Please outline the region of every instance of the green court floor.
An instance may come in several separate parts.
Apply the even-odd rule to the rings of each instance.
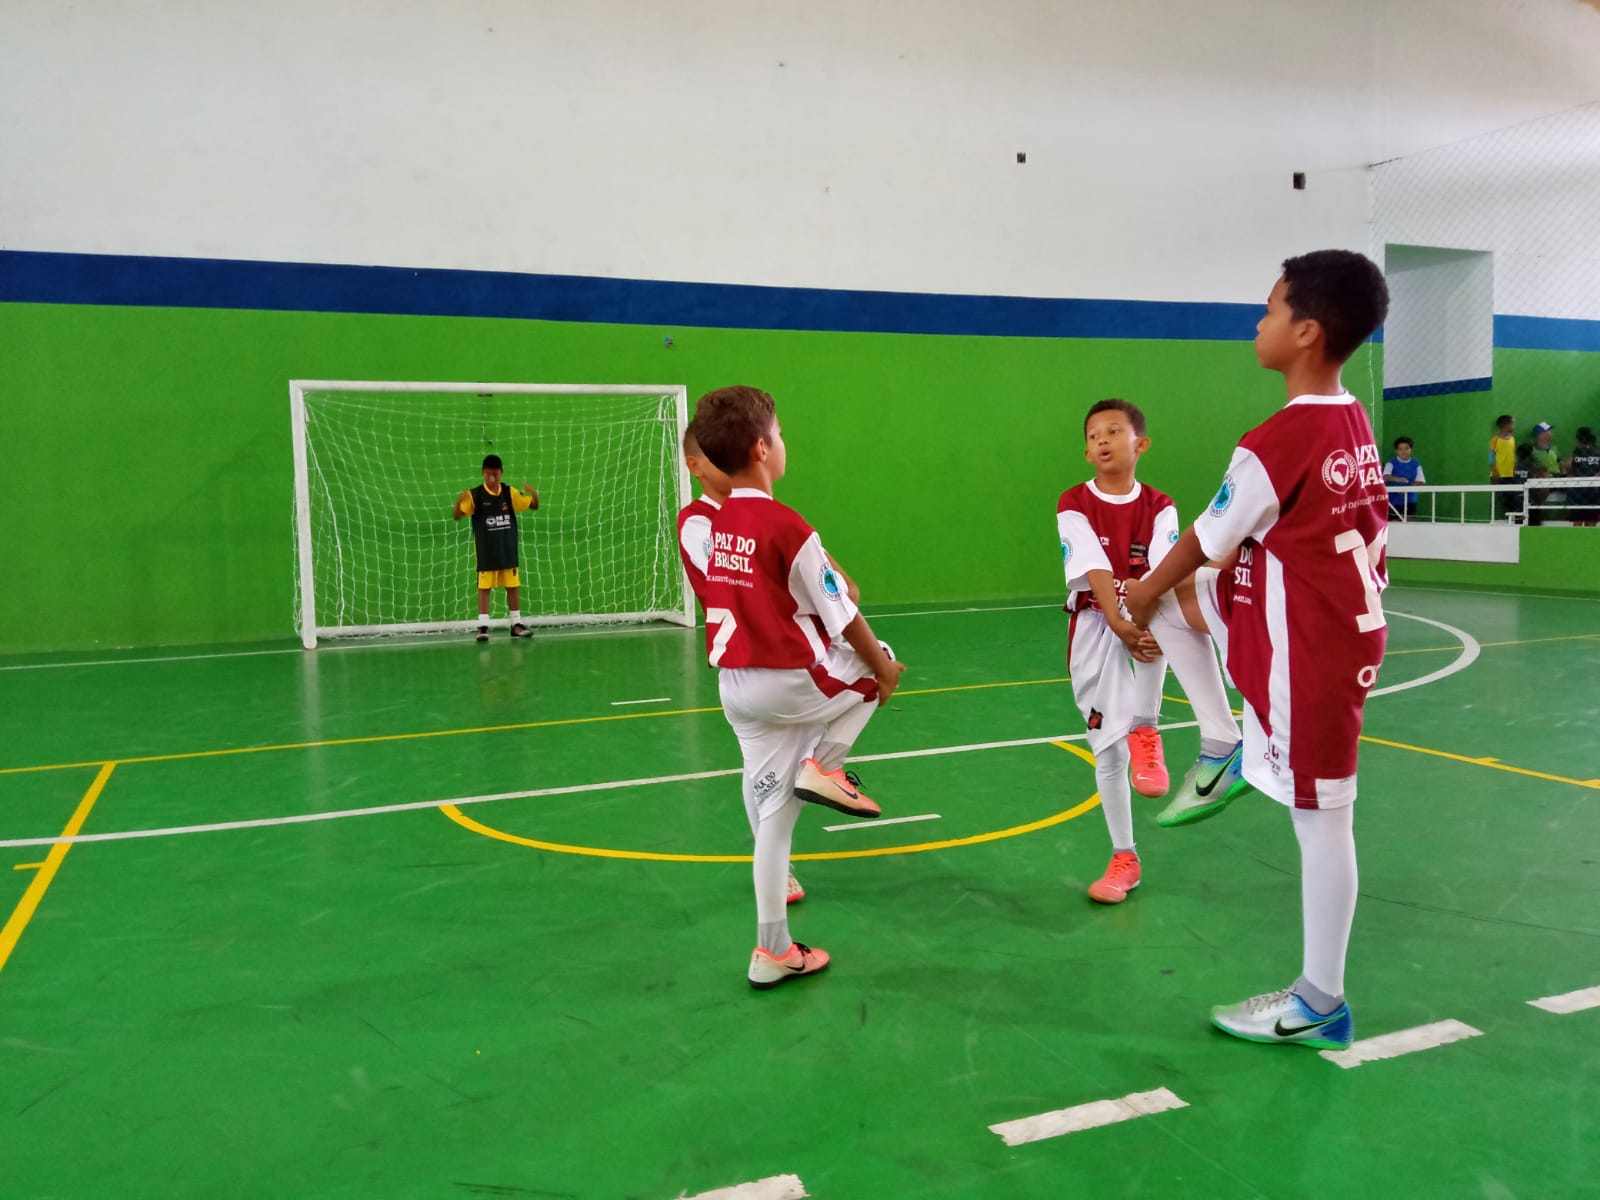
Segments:
[[[1208,1007],[1289,984],[1300,968],[1298,853],[1286,810],[1255,796],[1186,831],[1154,826],[1161,801],[1135,801],[1145,883],[1124,906],[1100,908],[1083,894],[1110,854],[1064,673],[1065,617],[1052,606],[883,614],[873,620],[910,671],[857,746],[856,770],[896,824],[852,825],[824,809],[804,813],[795,846],[808,898],[790,911],[794,935],[834,954],[827,973],[758,994],[743,979],[755,925],[737,755],[697,633],[673,628],[543,633],[530,644],[457,639],[0,662],[0,1195],[10,1197],[565,1197],[667,1200],[792,1176],[732,1195],[835,1198],[1232,1197],[1572,1197],[1600,1195],[1600,1006],[1558,1015],[1528,1002],[1600,986],[1600,601],[1395,588],[1383,689],[1369,704],[1356,825],[1363,882],[1348,977],[1358,1039],[1454,1019],[1480,1036],[1347,1070],[1306,1049],[1245,1045],[1210,1029]],[[989,1126],[1160,1088],[1184,1106],[1011,1148]],[[1164,738],[1175,776],[1197,750],[1188,710],[1172,682]]]

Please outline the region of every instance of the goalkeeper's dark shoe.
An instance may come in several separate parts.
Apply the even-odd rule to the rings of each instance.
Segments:
[[[489,641],[489,630],[487,626],[479,626],[474,639],[479,643],[485,643]]]
[[[533,638],[533,630],[519,622],[511,626],[510,635],[513,638]]]

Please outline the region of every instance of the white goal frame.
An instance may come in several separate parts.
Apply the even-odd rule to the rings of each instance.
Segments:
[[[403,624],[348,626],[320,626],[317,620],[305,393],[318,391],[381,392],[480,393],[542,395],[670,395],[675,398],[678,438],[682,437],[688,423],[687,392],[685,385],[626,385],[331,380],[296,380],[289,380],[294,472],[295,524],[299,570],[300,634],[303,647],[315,650],[320,636],[356,636],[386,634],[415,634],[471,630],[483,623],[475,619]],[[682,607],[667,611],[522,617],[525,625],[561,625],[640,622],[659,620],[690,627],[696,624],[695,599],[687,573],[680,568]],[[691,501],[690,477],[681,455],[677,454],[677,490],[680,509]],[[505,627],[510,624],[508,617],[489,620],[491,626]]]

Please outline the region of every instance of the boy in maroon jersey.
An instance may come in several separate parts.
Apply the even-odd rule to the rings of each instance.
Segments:
[[[1205,636],[1180,620],[1163,622],[1153,636],[1130,622],[1120,602],[1126,584],[1158,564],[1178,539],[1178,516],[1173,500],[1136,479],[1136,463],[1150,444],[1142,411],[1124,399],[1095,402],[1085,417],[1085,458],[1094,468],[1094,478],[1067,490],[1059,498],[1057,518],[1070,611],[1068,664],[1074,699],[1085,723],[1113,854],[1104,875],[1088,887],[1089,898],[1104,904],[1121,903],[1140,883],[1142,870],[1134,842],[1129,772],[1142,794],[1158,796],[1167,791],[1164,766],[1158,788],[1140,783],[1140,755],[1154,742],[1154,761],[1161,760],[1156,726],[1168,656],[1188,695],[1200,725],[1202,754],[1221,761],[1236,753],[1239,737],[1212,646]]]
[[[1376,680],[1386,638],[1380,591],[1386,584],[1387,499],[1380,459],[1366,411],[1341,385],[1341,366],[1386,317],[1389,295],[1381,271],[1360,253],[1329,249],[1286,260],[1257,328],[1255,347],[1260,365],[1285,375],[1288,405],[1243,436],[1211,506],[1182,537],[1161,565],[1127,590],[1126,605],[1135,623],[1148,622],[1163,594],[1193,574],[1197,601],[1247,705],[1242,774],[1252,786],[1291,808],[1302,860],[1303,973],[1291,988],[1212,1010],[1214,1025],[1247,1040],[1343,1049],[1353,1041],[1353,1021],[1344,997],[1345,963],[1358,886],[1352,812],[1364,699]]]
[[[894,661],[857,609],[814,530],[798,514],[772,498],[772,487],[786,469],[786,452],[771,396],[752,387],[728,387],[708,393],[698,401],[693,426],[702,454],[729,477],[729,497],[712,518],[705,598],[709,663],[717,667],[724,712],[742,747],[747,805],[757,817],[753,871],[759,936],[746,974],[752,987],[763,989],[828,966],[828,953],[791,941],[787,924],[785,884],[793,832],[803,800],[823,804],[854,816],[871,818],[882,814],[842,763],[875,709],[894,692],[904,665]]]

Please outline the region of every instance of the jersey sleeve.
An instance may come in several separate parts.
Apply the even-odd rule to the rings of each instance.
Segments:
[[[1152,536],[1148,550],[1148,562],[1151,570],[1157,568],[1180,538],[1180,522],[1176,506],[1169,503],[1158,511],[1154,519]]]
[[[1280,503],[1275,488],[1264,464],[1251,449],[1241,445],[1236,449],[1220,487],[1208,508],[1200,515],[1194,527],[1202,548],[1210,559],[1225,559],[1247,539],[1261,540],[1277,519]]]
[[[1420,463],[1417,463],[1416,472],[1411,482],[1414,484],[1427,484],[1424,470]]]
[[[684,519],[679,531],[680,547],[685,558],[693,567],[703,581],[708,568],[711,533],[711,518],[701,513],[693,513]]]
[[[466,490],[464,499],[458,499],[459,508],[463,515],[470,516],[474,514],[475,510],[475,505],[473,496],[471,490]]]
[[[518,512],[526,511],[532,507],[532,496],[522,492],[514,487],[510,487],[513,511]]]
[[[822,624],[831,639],[839,636],[843,630],[858,614],[858,608],[850,600],[840,579],[822,545],[818,534],[812,530],[792,559],[788,582],[789,590],[797,606],[796,616],[814,615]]]
[[[1057,517],[1066,586],[1069,591],[1089,591],[1088,572],[1095,570],[1112,571],[1111,564],[1086,516],[1075,509],[1060,509]]]

